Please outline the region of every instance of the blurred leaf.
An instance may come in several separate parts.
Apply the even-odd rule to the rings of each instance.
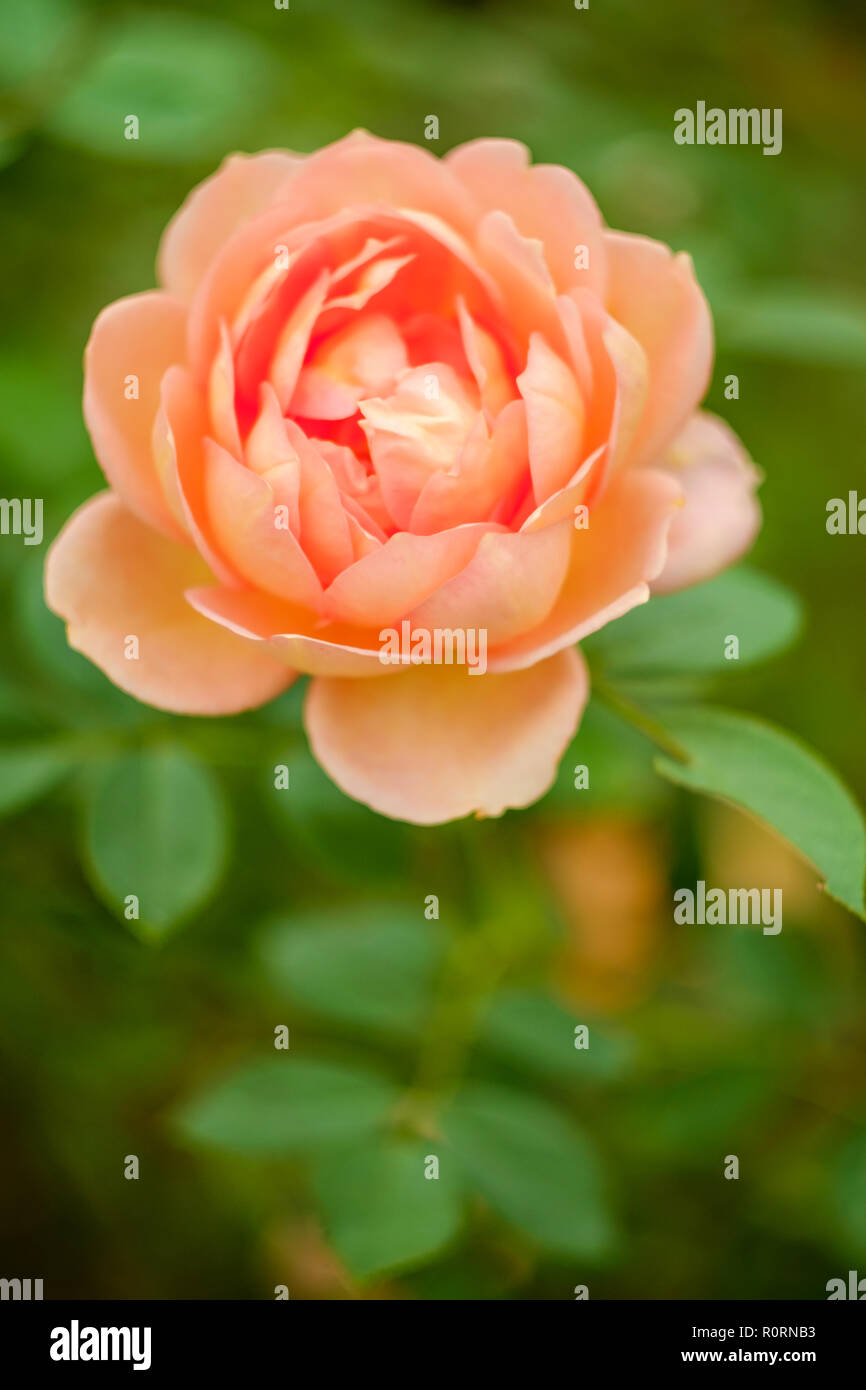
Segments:
[[[430,991],[442,948],[442,935],[435,925],[423,918],[419,909],[401,908],[387,903],[377,906],[336,907],[304,919],[277,919],[268,927],[260,950],[270,978],[293,998],[328,1018],[387,1034],[412,1035],[419,1030],[428,1008]]]
[[[321,769],[307,750],[302,749],[281,760],[289,771],[289,786],[283,790],[270,789],[282,823],[290,829],[292,835],[329,877],[338,876],[379,880],[400,875],[405,865],[408,831],[405,825],[378,814],[343,794]]]
[[[274,698],[255,712],[257,720],[268,725],[274,725],[303,735],[303,705],[308,685],[308,677],[299,677],[293,681],[286,691]]]
[[[272,53],[249,32],[214,19],[150,9],[126,16],[117,23],[47,124],[54,135],[99,155],[161,161],[199,161],[225,153],[243,143],[239,135],[256,111],[261,110],[274,86],[275,76]],[[140,139],[125,139],[124,122],[129,115],[139,119]]]
[[[153,717],[152,712],[114,685],[96,665],[68,645],[65,623],[46,607],[43,590],[43,558],[38,556],[22,564],[16,580],[13,601],[16,625],[25,649],[56,684],[56,719],[66,723],[102,726],[109,722],[122,725],[137,724]]]
[[[120,914],[126,897],[133,894],[139,899],[140,924],[159,935],[201,906],[215,886],[224,865],[227,843],[226,817],[221,790],[210,770],[179,748],[164,747],[132,755],[110,764],[90,790],[86,810],[86,839],[94,885]]]
[[[551,1252],[591,1260],[603,1257],[613,1245],[613,1226],[603,1193],[598,1159],[588,1140],[571,1118],[542,1102],[503,1087],[473,1083],[464,1087],[443,1118],[443,1129],[465,1177],[506,1221],[511,1222]]]
[[[711,975],[709,986],[714,1005],[739,1019],[796,1023],[809,1028],[813,1039],[841,1025],[849,1008],[854,1012],[859,1008],[859,997],[850,997],[844,982],[828,978],[827,959],[821,948],[820,938],[812,938],[801,932],[783,930],[769,952],[762,933],[753,929],[733,927],[706,938],[704,950]]]
[[[478,1039],[479,1045],[525,1071],[560,1082],[613,1080],[627,1072],[636,1053],[631,1037],[588,1023],[588,1048],[575,1048],[575,1027],[581,1022],[548,996],[542,993],[508,992],[497,997],[482,1024]]]
[[[59,57],[78,31],[82,8],[73,0],[28,0],[24,3],[6,0],[0,7],[0,87],[11,87],[26,83]]]
[[[718,336],[725,350],[796,362],[853,367],[866,365],[866,305],[840,293],[821,292],[806,284],[791,283],[772,287],[750,286],[738,299],[728,302],[717,319]]]
[[[737,1151],[730,1146],[742,1141],[747,1131],[752,1134],[752,1116],[766,1108],[768,1085],[766,1076],[749,1070],[721,1070],[678,1079],[666,1084],[644,1087],[632,1103],[620,1108],[615,1117],[624,1146],[672,1161],[718,1152],[719,1173],[724,1153]]]
[[[43,726],[25,692],[17,689],[0,675],[0,721],[8,735],[13,734],[18,737],[25,737],[33,732],[38,736]]]
[[[287,1155],[315,1151],[333,1144],[359,1141],[381,1125],[399,1093],[390,1081],[367,1069],[315,1059],[294,1059],[287,1054],[250,1063],[205,1089],[185,1105],[177,1117],[183,1134],[191,1140],[237,1153],[255,1155]]]
[[[27,648],[51,674],[65,684],[96,693],[107,694],[114,688],[102,671],[84,656],[70,648],[66,636],[66,624],[46,607],[43,590],[43,560],[39,558],[22,566],[16,583],[15,600],[17,624]]]
[[[0,171],[14,163],[24,151],[27,143],[19,135],[11,124],[0,120]]]
[[[825,879],[828,893],[860,917],[866,917],[863,882],[866,877],[866,828],[861,810],[839,778],[812,752],[789,735],[751,717],[715,708],[668,706],[655,711],[662,724],[690,759],[685,764],[663,756],[656,759],[657,771],[679,785],[732,802],[770,825],[800,850]]]
[[[461,1224],[461,1195],[448,1155],[439,1154],[439,1178],[425,1177],[426,1159],[436,1147],[435,1142],[394,1137],[355,1142],[317,1163],[314,1173],[314,1186],[323,1210],[326,1233],[353,1276],[364,1279],[392,1269],[428,1260],[451,1241]]]
[[[746,567],[738,567],[706,583],[669,596],[655,597],[593,635],[582,646],[592,661],[597,661],[605,677],[612,681],[736,669],[764,659],[784,649],[795,639],[801,624],[801,610],[798,598],[775,580]],[[739,657],[737,662],[724,658],[725,640],[731,633],[739,638]]]
[[[861,1128],[845,1142],[832,1166],[831,1175],[833,1182],[831,1198],[846,1247],[857,1252],[858,1258],[866,1257],[866,1128]]]
[[[670,798],[670,794],[654,773],[651,747],[642,735],[613,714],[597,699],[592,699],[585,712],[576,735],[560,762],[555,782],[541,804],[543,810],[597,813],[601,811],[628,809],[652,812]],[[575,788],[575,769],[586,765],[590,784],[585,788]]]
[[[6,814],[20,809],[41,796],[67,774],[73,764],[71,758],[64,755],[61,749],[55,746],[43,744],[39,745],[0,748],[0,814]]]
[[[5,352],[0,357],[0,451],[9,469],[32,494],[69,477],[78,466],[90,464],[91,452],[81,415],[81,379],[78,355],[61,358],[48,352],[30,353],[19,349]]]

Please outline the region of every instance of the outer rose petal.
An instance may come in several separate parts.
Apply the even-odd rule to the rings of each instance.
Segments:
[[[105,308],[95,321],[85,353],[84,415],[97,458],[109,483],[137,516],[169,535],[179,537],[183,534],[163,493],[153,456],[152,433],[160,401],[161,382],[168,367],[185,361],[186,310],[180,302],[163,293],[152,291],[124,298]],[[126,395],[126,379],[131,376],[138,378],[138,396],[130,400]]]
[[[754,541],[761,524],[760,508],[754,493],[762,478],[735,435],[723,421],[708,413],[697,413],[679,435],[661,465],[679,480],[685,492],[685,506],[674,517],[668,537],[668,559],[662,572],[652,586],[655,593],[664,593],[706,580],[739,559]]]
[[[192,297],[214,256],[238,227],[271,205],[288,186],[302,159],[282,151],[265,151],[254,156],[234,155],[225,160],[217,172],[192,191],[166,228],[159,250],[158,269],[160,280],[172,293],[188,301]]]
[[[224,583],[236,584],[241,581],[220,553],[207,515],[204,492],[204,441],[208,425],[204,405],[186,369],[174,366],[162,378],[161,410],[154,433],[154,453],[167,494],[171,497],[189,535],[211,571]]]
[[[47,605],[67,622],[69,644],[95,662],[116,685],[149,704],[179,713],[210,715],[227,714],[254,707],[274,697],[294,679],[294,673],[273,653],[256,643],[243,640],[195,612],[184,599],[184,588],[208,577],[208,571],[195,550],[164,538],[133,516],[113,494],[105,492],[89,500],[70,519],[50,549],[46,563],[45,585]],[[138,660],[125,659],[125,639],[133,633],[140,642]]]
[[[682,491],[671,475],[655,470],[627,471],[615,476],[601,501],[591,509],[589,529],[574,531],[571,564],[559,594],[548,616],[534,629],[520,636],[489,657],[488,670],[509,671],[522,669],[578,641],[649,598],[648,583],[660,573],[667,554],[667,533],[676,507],[682,503]]]
[[[632,441],[629,456],[636,463],[656,464],[660,453],[680,430],[705,394],[709,380],[713,354],[712,322],[707,302],[695,278],[691,259],[684,254],[673,255],[667,246],[642,236],[611,232],[606,235],[609,271],[607,306],[613,317],[636,339],[646,354],[649,371],[649,391],[645,409]]]
[[[338,680],[318,676],[311,683],[305,702],[305,723],[314,755],[332,779],[352,797],[393,818],[419,824],[437,824],[475,813],[491,816],[534,802],[551,786],[560,756],[574,734],[588,696],[588,678],[582,657],[572,648],[526,670],[506,675],[471,675],[464,667],[424,666],[401,672],[388,681]]]
[[[471,228],[472,204],[464,188],[444,161],[416,145],[379,138],[362,129],[357,129],[345,137],[325,147],[306,158],[291,191],[293,211],[297,221],[324,217],[356,204],[418,210],[436,215],[463,234]]]
[[[511,216],[522,235],[542,241],[546,261],[556,284],[562,289],[579,283],[603,291],[605,279],[605,252],[601,214],[589,190],[572,171],[556,165],[531,165],[528,148],[516,141],[503,139],[478,139],[454,148],[443,159],[485,210],[500,209]],[[575,253],[578,246],[586,246],[588,265],[585,270],[575,270]]]
[[[270,645],[272,650],[280,653],[295,671],[316,675],[377,678],[395,674],[399,668],[381,661],[381,645],[376,632],[353,629],[345,625],[328,625],[318,622],[308,611],[259,591],[213,586],[187,589],[186,600],[201,614],[242,637]]]

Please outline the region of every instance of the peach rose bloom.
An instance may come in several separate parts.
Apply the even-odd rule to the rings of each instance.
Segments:
[[[316,760],[345,792],[390,817],[426,824],[527,805],[546,792],[587,700],[589,683],[577,642],[659,591],[705,579],[742,554],[759,527],[755,471],[726,425],[696,411],[709,381],[713,354],[711,318],[688,257],[646,238],[608,231],[587,188],[564,167],[532,166],[519,143],[485,139],[462,145],[441,160],[418,148],[358,132],[308,157],[277,151],[231,158],[190,196],[164,234],[157,265],[162,288],[122,299],[98,316],[87,349],[83,413],[109,488],[80,507],[54,542],[46,564],[46,601],[68,624],[69,642],[138,699],[171,711],[218,716],[260,705],[307,672],[305,724]],[[383,665],[381,633],[408,620],[412,630],[486,633],[487,672],[447,664]],[[125,637],[138,636],[139,659],[126,660]]]

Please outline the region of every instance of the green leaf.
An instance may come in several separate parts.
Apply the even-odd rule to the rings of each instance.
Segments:
[[[467,1181],[484,1196],[495,1211],[553,1253],[592,1260],[604,1257],[613,1244],[613,1228],[602,1187],[599,1163],[592,1146],[572,1119],[545,1103],[500,1086],[475,1083],[463,1088],[442,1120],[444,1131]]]
[[[846,1249],[856,1252],[858,1258],[866,1257],[866,1128],[860,1128],[850,1136],[836,1156],[831,1168],[833,1183],[831,1198],[832,1207]]]
[[[44,563],[41,559],[23,564],[15,586],[14,609],[18,629],[29,653],[62,685],[94,695],[107,695],[116,689],[100,669],[93,663],[69,646],[65,624],[46,605],[44,595]]]
[[[89,462],[90,450],[81,412],[80,366],[70,353],[65,360],[54,350],[28,351],[23,348],[16,352],[8,350],[0,354],[0,453],[4,461],[4,474],[7,468],[23,491],[27,479],[28,495],[44,487],[46,499],[56,508],[58,487]],[[42,408],[48,395],[53,403],[50,411]]]
[[[802,619],[798,598],[772,578],[742,566],[704,584],[669,596],[655,597],[593,635],[583,646],[590,658],[609,680],[638,680],[682,674],[707,674],[722,670],[734,670],[774,655],[795,641]],[[725,644],[729,634],[739,638],[739,658],[735,661],[725,658]]]
[[[307,750],[303,748],[280,760],[289,770],[289,786],[282,790],[271,789],[278,817],[308,859],[312,859],[328,877],[381,880],[400,876],[405,865],[409,838],[407,826],[378,814],[343,794],[321,769]]]
[[[24,5],[10,1],[0,6],[0,87],[13,87],[27,83],[46,69],[55,65],[62,56],[65,48],[73,44],[79,36],[81,25],[81,9],[75,0],[28,0]]]
[[[350,909],[339,907],[296,920],[279,918],[268,927],[261,944],[261,954],[272,981],[286,990],[290,997],[330,1019],[386,1034],[411,1035],[419,1031],[428,1007],[431,987],[442,950],[442,933],[423,917],[419,909],[399,908],[392,904],[366,905]]]
[[[753,1134],[756,1114],[766,1115],[768,1104],[768,1080],[764,1074],[739,1068],[724,1068],[643,1088],[632,1103],[621,1108],[615,1118],[623,1146],[668,1161],[691,1163],[697,1157],[702,1163],[709,1155],[719,1153],[719,1172],[722,1154],[736,1149],[726,1149],[725,1145],[735,1146],[748,1133]]]
[[[860,917],[866,917],[863,882],[866,875],[866,827],[860,808],[836,774],[812,752],[794,738],[752,717],[712,707],[670,706],[654,711],[662,724],[690,760],[684,764],[662,756],[656,760],[657,771],[677,784],[736,804],[782,834],[810,861],[825,881],[828,893]]]
[[[326,1233],[352,1274],[361,1279],[428,1260],[453,1240],[461,1221],[461,1193],[450,1155],[436,1152],[436,1142],[397,1137],[368,1141],[350,1146],[319,1161],[314,1171],[314,1184],[323,1212]],[[439,1177],[424,1176],[430,1156],[439,1158]]]
[[[72,765],[72,759],[64,755],[60,749],[50,745],[40,745],[7,747],[0,749],[0,814],[7,814],[18,810],[39,798],[68,773]]]
[[[628,1036],[588,1023],[588,1047],[575,1048],[575,1028],[583,1021],[574,1017],[546,994],[514,991],[498,995],[482,1024],[478,1039],[481,1047],[523,1070],[559,1082],[614,1080],[628,1071],[634,1057],[634,1044]]]
[[[390,1081],[367,1069],[316,1059],[294,1059],[289,1054],[248,1063],[188,1102],[177,1118],[182,1134],[195,1142],[246,1155],[288,1155],[311,1152],[336,1144],[354,1143],[380,1127],[397,1098],[397,1091]]]
[[[711,933],[705,938],[701,957],[708,971],[705,997],[711,1008],[743,1021],[766,1021],[777,1024],[792,1023],[811,1032],[814,1037],[832,1027],[844,1027],[844,1019],[859,1012],[859,993],[853,980],[843,982],[830,976],[826,951],[821,937],[802,932],[782,930],[769,952],[762,933],[747,929]]]
[[[752,286],[740,297],[727,303],[718,318],[718,336],[726,351],[733,351],[785,361],[851,367],[866,365],[866,305],[849,296],[818,292],[808,284],[788,283],[770,287]]]
[[[152,712],[114,685],[96,665],[69,646],[64,622],[47,608],[44,597],[44,559],[39,557],[22,563],[15,583],[13,613],[18,635],[28,655],[52,681],[57,720],[71,725],[104,728],[107,724],[128,726],[141,723],[152,716]]]
[[[645,738],[604,706],[599,699],[593,699],[584,713],[577,734],[561,760],[555,782],[539,808],[541,813],[570,811],[575,814],[628,810],[653,813],[670,797],[670,791],[659,780],[653,768],[652,751]],[[586,787],[575,787],[575,768],[586,766],[590,784]]]
[[[220,788],[211,771],[181,749],[166,747],[132,755],[111,764],[91,789],[86,810],[86,842],[94,884],[114,909],[122,913],[128,895],[138,898],[140,924],[154,933],[162,933],[199,908],[215,887],[224,865],[227,843],[226,817]]]
[[[73,87],[49,120],[50,133],[96,154],[135,159],[198,162],[244,145],[244,133],[252,131],[251,120],[265,106],[276,83],[272,53],[248,32],[217,21],[169,11],[141,10],[122,19],[112,28]],[[139,118],[139,139],[125,139],[125,122],[130,115]]]

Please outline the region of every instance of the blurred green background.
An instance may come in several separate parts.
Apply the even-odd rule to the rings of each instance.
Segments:
[[[269,1298],[284,1284],[293,1298],[570,1298],[579,1283],[595,1298],[822,1298],[827,1280],[866,1263],[866,955],[862,924],[817,894],[814,874],[774,837],[725,807],[689,798],[654,777],[651,746],[594,706],[551,794],[529,813],[426,831],[394,825],[350,803],[329,786],[305,751],[298,689],[257,714],[216,722],[168,717],[134,704],[73,652],[41,600],[42,548],[0,537],[2,601],[0,937],[0,1275],[44,1278],[46,1297]],[[110,300],[151,286],[158,235],[188,190],[233,149],[312,149],[357,127],[422,144],[426,115],[440,117],[439,152],[476,135],[512,136],[585,178],[610,223],[691,251],[716,317],[718,356],[710,404],[732,424],[765,472],[765,523],[753,562],[803,595],[807,627],[790,654],[749,674],[726,669],[714,692],[727,704],[756,710],[807,738],[866,801],[862,537],[826,535],[826,501],[866,485],[866,260],[866,15],[853,0],[690,1],[594,0],[580,13],[566,0],[401,4],[399,0],[290,0],[166,6],[6,0],[0,4],[0,173],[3,347],[0,351],[0,462],[4,497],[44,497],[46,545],[74,506],[102,485],[80,417],[80,358],[94,315]],[[671,891],[702,876],[709,884],[783,887],[785,930],[673,927]],[[672,112],[696,104],[784,108],[784,149],[676,147]],[[115,906],[145,879],[155,905],[147,932]],[[599,769],[586,793],[571,786],[576,762]],[[418,1180],[427,1154],[441,1159],[439,1182]],[[274,789],[275,766],[291,768],[291,792]],[[139,143],[121,136],[128,113],[141,120]],[[722,1177],[727,1154],[740,1156],[740,1181]],[[723,399],[726,374],[739,375],[740,399]],[[139,1157],[138,1181],[123,1178],[126,1155]],[[273,1048],[278,1026],[290,1028],[290,1051]],[[590,1026],[588,1050],[573,1045],[578,1024]],[[429,894],[439,897],[439,921],[424,916]],[[383,1141],[381,1113],[397,1118]]]

